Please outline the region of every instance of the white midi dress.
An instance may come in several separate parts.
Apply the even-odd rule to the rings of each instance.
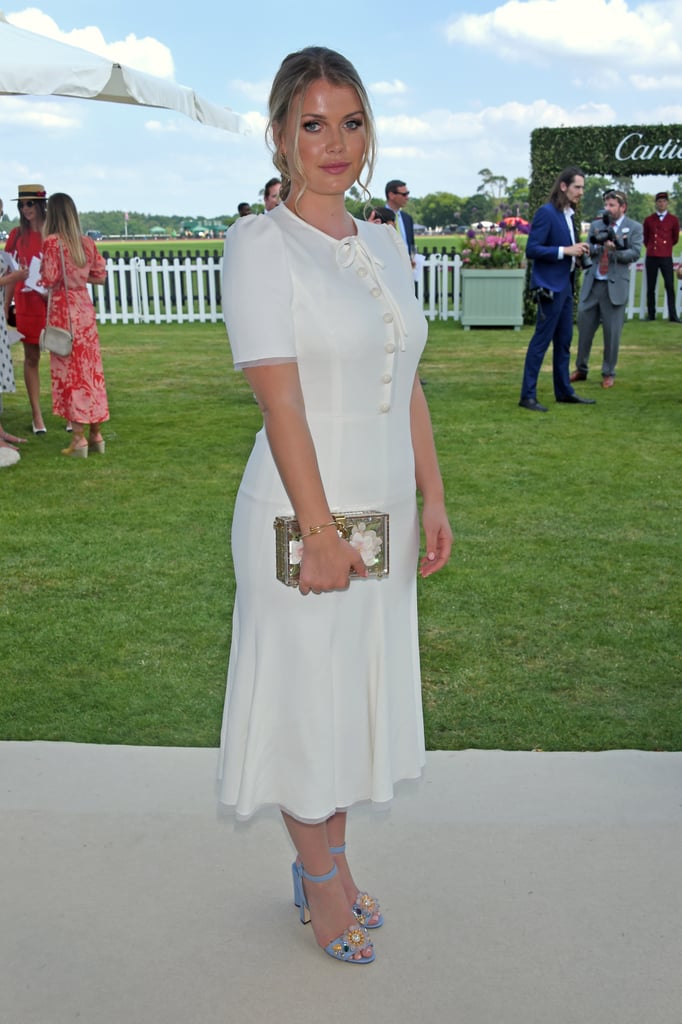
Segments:
[[[309,425],[331,510],[376,509],[390,514],[390,575],[383,579],[354,580],[347,590],[303,597],[276,579],[274,517],[293,512],[262,429],[258,433],[237,495],[232,528],[232,550],[237,583],[218,775],[218,801],[243,821],[265,807],[281,808],[303,822],[318,822],[359,802],[390,802],[396,781],[420,777],[425,759],[416,606],[419,527],[409,409],[414,378],[426,339],[426,322],[415,296],[409,257],[394,228],[356,221],[357,234],[339,241],[312,227],[281,205],[268,215],[239,219],[227,234],[224,261],[223,306],[235,365],[297,360]]]

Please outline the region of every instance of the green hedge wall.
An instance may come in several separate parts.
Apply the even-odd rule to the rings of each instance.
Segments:
[[[573,165],[580,167],[588,176],[600,175],[618,178],[640,175],[655,175],[678,176],[682,171],[682,125],[629,125],[565,128],[538,128],[531,133],[531,180],[529,190],[529,207],[531,214],[546,201],[555,179],[563,168]]]

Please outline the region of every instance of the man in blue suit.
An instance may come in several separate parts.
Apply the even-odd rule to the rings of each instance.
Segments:
[[[537,383],[540,370],[547,348],[553,342],[553,382],[556,401],[574,404],[594,404],[594,400],[578,397],[569,381],[570,349],[573,327],[573,302],[576,261],[589,251],[589,245],[579,242],[573,212],[584,191],[584,175],[578,167],[569,167],[562,171],[556,180],[547,203],[540,208],[533,219],[526,249],[527,256],[532,259],[531,290],[535,290],[538,305],[536,329],[530,341],[526,357],[519,406],[533,411],[548,412],[547,407],[537,401]]]

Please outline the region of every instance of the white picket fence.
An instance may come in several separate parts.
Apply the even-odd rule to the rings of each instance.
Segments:
[[[107,260],[107,279],[104,285],[90,286],[98,321],[102,323],[123,324],[218,322],[222,319],[221,290],[222,258],[206,257],[162,260],[133,257]],[[460,320],[461,257],[442,254],[430,254],[423,262],[416,276],[416,290],[428,320]],[[631,266],[630,291],[626,315],[629,319],[646,317],[646,287],[638,287],[638,278],[642,279],[644,263]],[[667,316],[667,307],[661,279],[659,274],[657,301],[657,310]],[[678,288],[678,316],[682,305]]]

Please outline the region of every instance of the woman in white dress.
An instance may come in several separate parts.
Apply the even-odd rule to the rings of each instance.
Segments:
[[[426,337],[426,322],[415,298],[409,257],[394,229],[353,220],[344,206],[344,193],[357,181],[366,192],[375,152],[373,119],[365,90],[352,64],[335,52],[314,46],[285,57],[270,94],[270,131],[274,162],[282,178],[282,204],[266,216],[242,218],[229,231],[225,242],[223,305],[235,366],[242,369],[264,415],[237,497],[231,534],[237,586],[220,758],[219,800],[242,820],[271,805],[279,808],[298,854],[293,869],[295,902],[304,923],[311,919],[316,941],[329,955],[353,964],[370,964],[375,956],[367,931],[384,923],[377,902],[356,886],[345,855],[346,812],[354,803],[388,803],[398,780],[419,777],[425,762],[416,613],[416,573],[426,577],[446,565],[452,542],[428,410],[416,371]],[[331,512],[376,509],[390,515],[390,573],[386,579],[349,579],[350,572],[368,576],[361,554],[335,530]],[[302,527],[303,548],[298,589],[283,586],[275,577],[274,516],[294,513]],[[425,553],[420,562],[416,491],[421,492]]]

